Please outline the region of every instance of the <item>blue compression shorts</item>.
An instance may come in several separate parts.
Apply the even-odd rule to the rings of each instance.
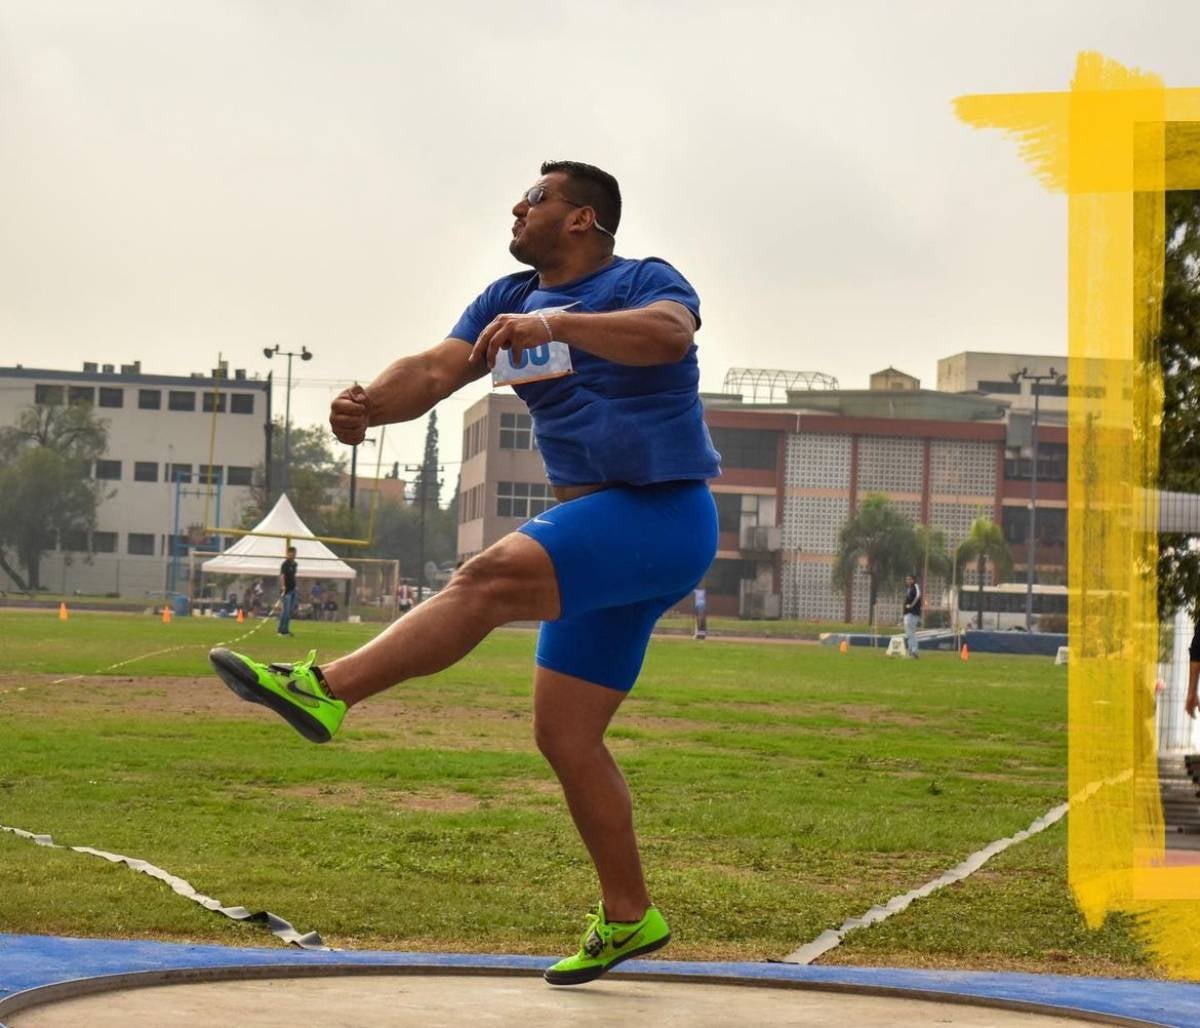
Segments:
[[[560,599],[560,618],[541,625],[536,657],[537,665],[620,691],[631,689],[640,671],[651,632],[660,615],[691,592],[706,573],[716,553],[718,530],[715,503],[704,481],[683,481],[636,487],[616,486],[563,503],[529,520],[518,530],[537,541],[548,552],[556,573]]]

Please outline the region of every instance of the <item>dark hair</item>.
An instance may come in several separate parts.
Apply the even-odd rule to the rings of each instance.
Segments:
[[[547,161],[542,163],[540,171],[542,175],[558,172],[567,174],[571,182],[575,200],[594,209],[597,223],[615,235],[620,222],[622,206],[619,184],[614,176],[593,165],[574,161]]]

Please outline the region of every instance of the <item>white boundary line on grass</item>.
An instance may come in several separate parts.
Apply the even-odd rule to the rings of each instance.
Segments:
[[[924,885],[892,898],[882,905],[875,905],[861,916],[848,918],[837,930],[825,930],[813,940],[784,957],[780,962],[807,965],[838,945],[849,932],[878,923],[905,909],[915,900],[926,897],[946,886],[960,881],[977,871],[993,857],[1013,845],[1023,841],[1053,825],[1065,816],[1072,805],[1078,805],[1092,797],[1102,787],[1118,784],[1132,777],[1132,770],[1126,770],[1103,781],[1091,783],[1068,802],[1057,805],[1035,820],[1026,828],[1006,837],[994,841],[971,854],[960,863]]]
[[[271,613],[260,619],[258,624],[243,634],[232,639],[219,641],[213,644],[203,643],[188,643],[153,651],[115,663],[91,673],[93,675],[101,675],[154,656],[161,655],[200,646],[226,646],[236,644],[259,631],[272,617]],[[53,680],[48,685],[55,685],[81,680],[90,676],[83,674],[77,674]],[[29,690],[30,686],[20,686],[13,689],[0,690],[0,695],[25,691]]]
[[[166,883],[175,893],[208,909],[235,920],[266,924],[272,933],[285,942],[307,950],[329,950],[317,932],[299,933],[290,922],[268,911],[251,912],[244,907],[227,907],[218,900],[197,892],[190,883],[146,861],[85,846],[66,846],[55,843],[51,836],[29,832],[22,829],[0,824],[0,831],[11,833],[48,848],[65,849],[101,858],[113,863],[122,863],[134,870]]]
[[[995,855],[1056,823],[1067,813],[1070,804],[1062,803],[1035,820],[1027,828],[1007,837],[993,841],[938,877],[915,889],[892,898],[882,905],[874,905],[864,915],[848,918],[837,930],[826,930],[813,940],[783,958],[784,963],[808,964],[840,944],[846,934],[851,931],[872,925],[906,909],[912,902],[967,877],[976,871]]]

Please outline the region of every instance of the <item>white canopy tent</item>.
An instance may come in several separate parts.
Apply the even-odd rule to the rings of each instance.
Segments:
[[[285,494],[252,531],[271,535],[245,535],[218,556],[204,562],[201,566],[202,573],[247,576],[278,576],[288,543],[296,548],[297,577],[330,580],[354,580],[357,572],[316,539],[297,514]]]

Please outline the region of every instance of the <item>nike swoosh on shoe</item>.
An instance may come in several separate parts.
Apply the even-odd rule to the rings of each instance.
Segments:
[[[619,940],[614,937],[610,940],[611,944],[614,949],[621,949],[638,937],[642,934],[643,929],[640,928],[623,939]]]
[[[300,688],[299,684],[293,679],[289,679],[286,685],[287,691],[297,696],[317,701],[319,703],[332,703],[332,701],[325,697]]]

